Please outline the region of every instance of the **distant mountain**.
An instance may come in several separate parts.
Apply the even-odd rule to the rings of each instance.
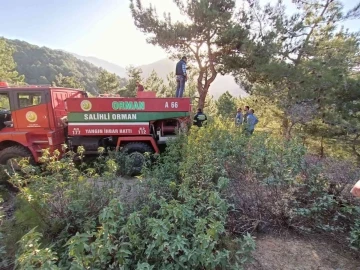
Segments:
[[[94,57],[90,56],[83,56],[73,53],[72,53],[75,57],[83,61],[86,61],[98,67],[100,67],[112,73],[114,73],[118,75],[119,77],[123,78],[127,77],[126,69],[120,66],[110,62]]]
[[[234,78],[230,75],[226,75],[224,76],[218,75],[214,82],[210,87],[210,94],[217,98],[224,92],[229,91],[233,96],[240,97],[238,96],[244,97],[249,95],[239,87],[241,86],[236,84]],[[168,74],[172,72],[175,68],[176,62],[169,59],[163,59],[147,65],[138,66],[143,72],[142,74],[145,79],[148,78],[154,69],[158,76],[164,80],[168,80],[167,79]],[[101,67],[109,71],[117,74],[118,76],[126,78],[126,70],[122,67],[104,60],[94,57],[90,57],[80,56],[76,54],[72,54],[81,60],[85,60],[95,65],[96,66]]]
[[[164,80],[167,80],[167,77],[170,73],[175,71],[175,68],[176,62],[173,61],[169,59],[163,59],[147,65],[138,66],[142,70],[142,74],[144,78],[148,78],[154,69],[157,74],[158,74],[158,76]]]

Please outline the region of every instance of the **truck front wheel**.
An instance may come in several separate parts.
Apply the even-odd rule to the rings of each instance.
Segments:
[[[30,158],[30,164],[34,164],[34,160],[30,151],[26,148],[22,146],[11,146],[0,151],[0,164],[5,166],[7,171],[10,175],[16,172],[22,171],[19,165],[19,161],[24,158]]]
[[[134,175],[139,175],[146,160],[145,155],[146,152],[152,153],[154,152],[152,148],[152,147],[145,143],[141,142],[130,142],[125,145],[122,149],[123,152],[127,153],[132,160],[132,165],[131,174]]]

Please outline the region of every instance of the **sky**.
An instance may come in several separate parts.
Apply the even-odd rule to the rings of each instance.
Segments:
[[[12,39],[20,39],[36,45],[49,47],[53,49],[60,49],[86,56],[93,56],[125,67],[129,65],[140,65],[149,64],[164,58],[167,56],[164,50],[147,43],[146,36],[135,27],[129,8],[130,0],[0,0],[1,17],[0,22],[0,36]],[[145,7],[151,2],[157,9],[159,15],[170,11],[174,20],[181,19],[181,15],[177,12],[172,0],[143,0]],[[354,31],[360,30],[360,20],[354,20],[346,23],[346,27]],[[352,8],[357,3],[353,0],[342,0],[346,10]],[[291,0],[284,0],[292,12]],[[269,0],[261,0],[268,3]]]

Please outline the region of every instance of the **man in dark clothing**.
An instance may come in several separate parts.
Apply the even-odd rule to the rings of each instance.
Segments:
[[[176,68],[176,72],[175,70],[177,84],[176,93],[176,97],[182,97],[185,89],[185,83],[187,79],[186,66],[187,59],[185,56],[177,63]]]
[[[143,85],[141,85],[139,81],[136,82],[137,90],[138,91],[144,91],[144,89]]]
[[[199,108],[197,113],[194,117],[193,124],[199,127],[202,127],[203,126],[203,122],[207,120],[207,116],[203,113],[201,108]]]
[[[247,118],[249,114],[249,111],[250,107],[249,106],[245,106],[244,109],[243,123],[247,123]]]

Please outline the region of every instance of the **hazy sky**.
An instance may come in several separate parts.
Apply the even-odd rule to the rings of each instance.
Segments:
[[[55,49],[60,49],[86,56],[94,56],[123,66],[147,64],[166,57],[165,52],[160,48],[147,44],[144,34],[137,30],[133,23],[129,7],[130,0],[0,0],[0,35],[7,38],[24,40],[30,43]],[[159,16],[165,11],[174,11],[173,0],[143,0],[144,4],[150,2],[157,7]],[[345,25],[352,30],[359,30],[360,21],[356,20]],[[346,9],[352,8],[358,1],[350,0],[343,0]],[[180,14],[172,12],[174,20],[179,18]],[[289,4],[292,0],[285,0]]]

